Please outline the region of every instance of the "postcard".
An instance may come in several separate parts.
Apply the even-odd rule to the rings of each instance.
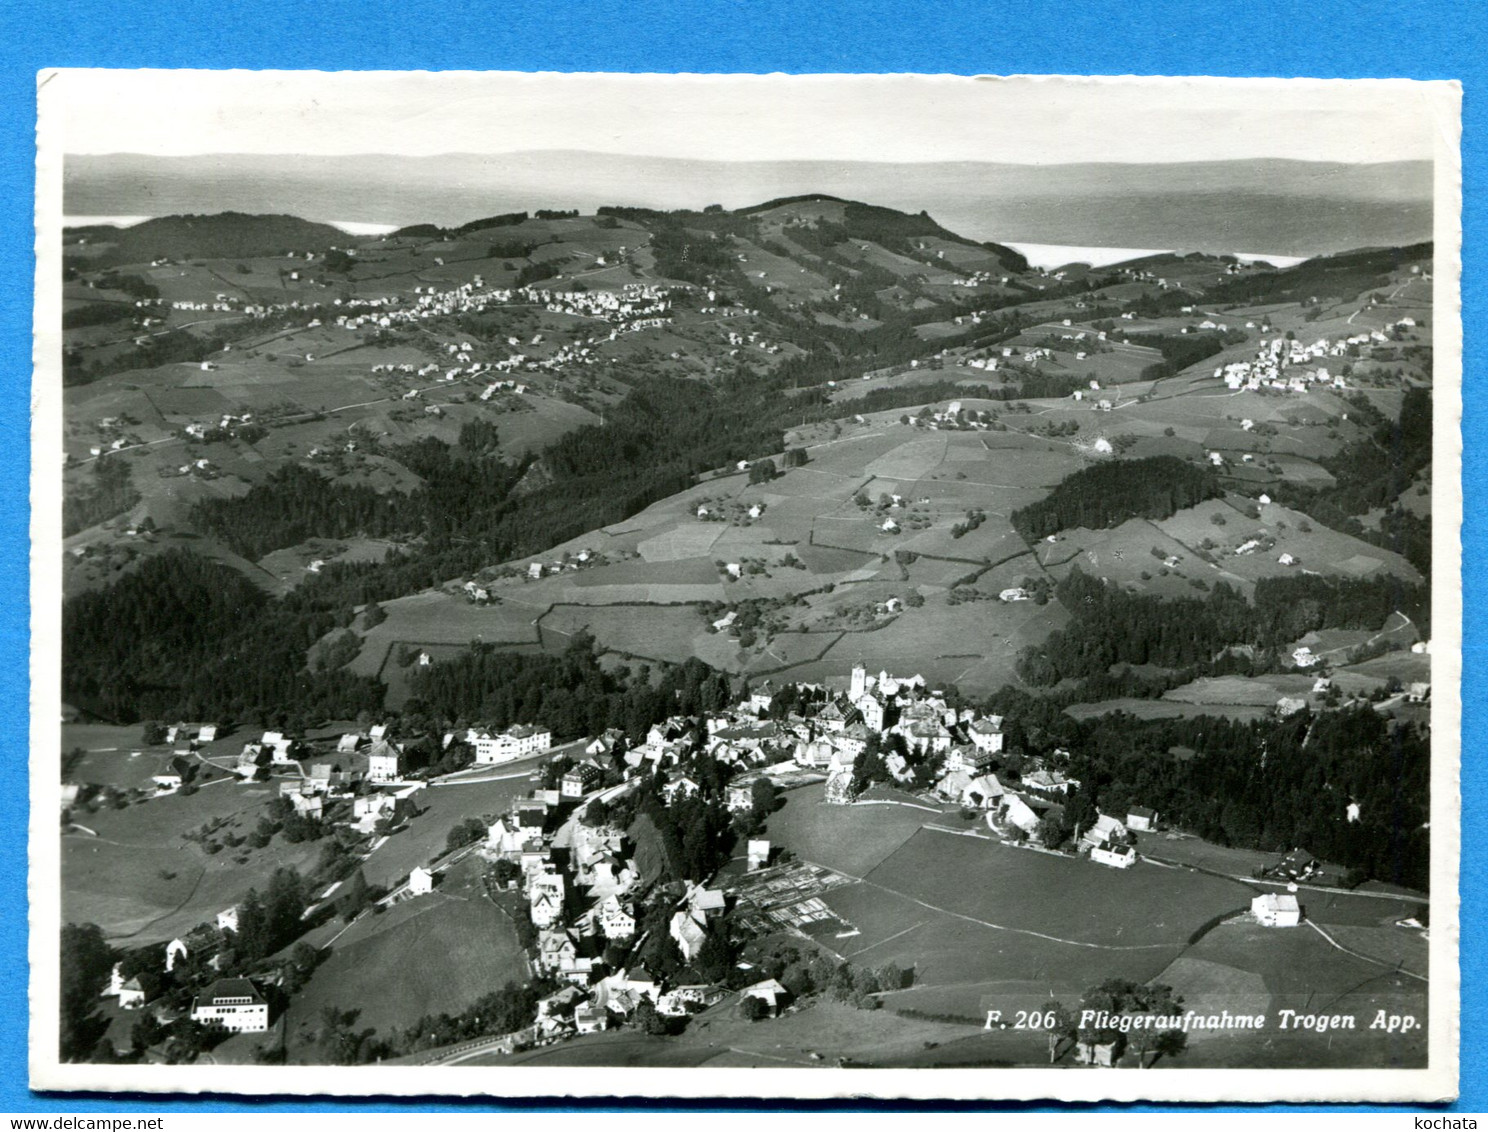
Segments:
[[[1447,82],[912,75],[713,75],[51,70],[38,75],[30,873],[31,1086],[56,1090],[420,1096],[1429,1101],[1457,1094],[1461,432],[1459,85]]]

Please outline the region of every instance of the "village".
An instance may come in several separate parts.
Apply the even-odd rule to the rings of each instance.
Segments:
[[[418,817],[421,797],[513,767],[534,785],[498,815],[470,815],[451,832],[447,846],[391,885],[347,907],[342,880],[310,898],[294,937],[334,910],[346,920],[335,939],[360,918],[428,898],[474,867],[489,898],[515,922],[538,997],[530,1026],[485,1040],[482,1050],[506,1054],[608,1029],[639,1025],[661,1034],[733,996],[747,1018],[770,1018],[795,1007],[792,994],[779,980],[739,957],[747,939],[781,931],[808,943],[829,928],[858,934],[822,897],[852,878],[797,857],[791,845],[771,843],[763,829],[784,793],[816,785],[822,807],[897,806],[960,821],[961,832],[1007,846],[1085,860],[1088,868],[1131,869],[1141,861],[1136,835],[1157,831],[1159,814],[1140,805],[1061,832],[1065,802],[1081,783],[1065,774],[1069,752],[1028,760],[1007,749],[1003,718],[953,706],[919,676],[872,675],[859,663],[842,686],[758,684],[729,708],[660,722],[633,744],[618,730],[554,746],[551,730],[536,724],[445,733],[442,746],[463,753],[434,771],[411,768],[395,722],[308,740],[271,730],[244,744],[229,768],[240,782],[275,785],[273,810],[285,820],[342,826],[360,836],[368,857]],[[189,1018],[205,1035],[264,1034],[277,1027],[292,996],[292,962],[270,962],[248,972],[232,957],[248,909],[237,904],[151,953],[179,978],[189,960],[197,990],[184,1013],[151,1000],[137,957],[116,965],[104,994],[124,1010],[150,1015],[152,1031]],[[639,801],[644,798],[686,823],[710,807],[725,813],[744,844],[715,875],[693,880],[663,879],[633,837]],[[1295,883],[1317,877],[1320,864],[1299,849],[1272,870],[1287,890],[1255,897],[1248,918],[1267,927],[1295,927],[1302,917]],[[205,744],[218,742],[216,725],[182,723],[158,737],[175,750],[174,770],[153,779],[159,797],[190,789]],[[651,970],[645,957],[660,955],[664,970]],[[64,791],[64,802],[77,804],[76,787]]]

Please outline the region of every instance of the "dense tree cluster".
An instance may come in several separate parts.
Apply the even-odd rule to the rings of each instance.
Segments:
[[[123,458],[104,456],[94,462],[92,483],[86,486],[68,490],[64,495],[63,508],[63,533],[66,537],[127,511],[140,501],[141,495],[133,486],[130,466]]]
[[[1157,349],[1163,356],[1163,361],[1144,367],[1141,376],[1143,380],[1154,380],[1173,375],[1206,358],[1218,354],[1229,342],[1245,340],[1244,331],[1216,332],[1181,335],[1149,333],[1124,335],[1124,341]]]
[[[551,729],[556,740],[598,734],[613,726],[641,739],[652,725],[671,715],[718,709],[729,701],[728,679],[695,659],[663,671],[653,687],[650,671],[610,673],[599,664],[593,636],[580,632],[561,655],[513,652],[478,643],[454,658],[428,666],[412,676],[410,710],[425,711],[440,718],[477,720],[499,729],[521,722],[539,722]]]
[[[1430,738],[1426,728],[1392,721],[1365,706],[1246,722],[1215,718],[1144,720],[1121,714],[1103,716],[1069,728],[1074,772],[1103,813],[1125,813],[1128,806],[1145,805],[1158,810],[1164,821],[1215,843],[1280,852],[1300,846],[1320,858],[1360,871],[1360,875],[1422,889],[1429,889]],[[1176,758],[1168,754],[1175,746],[1196,752],[1192,757]],[[1348,804],[1359,804],[1359,820],[1348,821]]]
[[[382,537],[417,527],[420,514],[416,503],[406,493],[381,493],[366,485],[335,482],[303,465],[286,463],[242,496],[204,499],[193,507],[190,520],[201,530],[214,535],[244,557],[255,561],[269,552],[316,538],[341,539],[359,535]]]
[[[1388,286],[1388,272],[1399,270],[1403,265],[1423,260],[1430,262],[1433,244],[1425,243],[1399,248],[1372,249],[1313,258],[1280,271],[1247,273],[1225,280],[1208,289],[1207,296],[1211,301],[1251,305],[1262,303],[1309,302],[1316,298],[1325,298],[1340,303],[1352,302],[1365,290]]]
[[[238,572],[185,551],[172,550],[151,559],[110,587],[73,596],[63,607],[63,695],[101,717],[122,722],[168,718],[269,721],[289,717],[344,718],[380,708],[384,688],[378,682],[342,671],[311,672],[306,665],[306,650],[337,623],[331,612],[299,608],[271,599]]]
[[[91,271],[107,265],[144,264],[163,257],[174,260],[244,258],[263,256],[282,256],[288,252],[321,251],[346,242],[348,236],[338,228],[285,215],[250,215],[234,212],[200,215],[174,215],[155,218],[124,228],[101,226],[70,230],[89,237],[103,249],[86,262]]]
[[[1065,529],[1079,527],[1102,529],[1117,526],[1131,518],[1164,519],[1184,508],[1223,494],[1220,486],[1208,471],[1169,455],[1142,459],[1107,461],[1079,470],[1066,477],[1043,499],[1013,511],[1010,522],[1029,543]]]
[[[68,924],[63,927],[60,943],[60,1058],[64,1061],[83,1061],[90,1055],[107,1026],[98,1010],[99,1000],[117,955],[106,941],[100,928],[92,924],[80,925]]]
[[[1256,586],[1253,604],[1229,586],[1219,582],[1203,598],[1167,599],[1132,592],[1076,569],[1056,586],[1056,597],[1072,613],[1070,624],[1019,654],[1019,677],[1036,686],[1052,686],[1066,679],[1094,679],[1107,673],[1114,664],[1149,665],[1178,668],[1215,662],[1226,649],[1247,645],[1275,652],[1308,632],[1326,628],[1377,629],[1397,610],[1429,628],[1429,591],[1387,575],[1364,579],[1301,575],[1261,579]]]

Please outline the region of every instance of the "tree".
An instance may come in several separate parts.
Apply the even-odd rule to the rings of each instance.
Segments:
[[[361,868],[357,870],[346,884],[345,889],[337,901],[337,912],[348,922],[364,909],[369,899],[367,882]]]
[[[167,729],[161,722],[153,720],[145,723],[142,730],[141,741],[143,745],[152,746],[163,744],[166,740]]]
[[[93,924],[77,925],[68,923],[62,930],[60,942],[60,1056],[63,1061],[81,1061],[89,1056],[105,1028],[96,1007],[115,960],[115,952],[107,943],[100,928]]]
[[[1160,1033],[1154,1047],[1156,1055],[1155,1061],[1163,1057],[1177,1057],[1187,1050],[1188,1035],[1181,1030],[1174,1028],[1167,1028]]]
[[[768,482],[776,478],[779,473],[774,461],[770,459],[763,459],[750,464],[749,475],[749,483],[753,485]]]
[[[451,828],[446,838],[446,852],[451,852],[484,839],[488,831],[484,822],[477,818],[468,818]]]
[[[647,1034],[655,1036],[667,1036],[673,1032],[672,1020],[659,1013],[649,998],[643,996],[637,1006],[630,1019],[635,1028]]]
[[[1060,1048],[1065,1041],[1075,1039],[1077,1030],[1074,1017],[1059,1001],[1051,1001],[1041,1009],[1045,1025],[1045,1032],[1048,1039],[1050,1063],[1055,1063],[1058,1059]]]
[[[741,1014],[747,1021],[754,1022],[768,1018],[770,1014],[770,1009],[767,1003],[760,997],[753,995],[749,995],[744,997],[740,1005]]]

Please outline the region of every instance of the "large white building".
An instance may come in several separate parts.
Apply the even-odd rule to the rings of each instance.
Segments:
[[[553,744],[550,730],[539,725],[520,725],[495,735],[484,732],[472,732],[469,739],[474,747],[477,764],[503,763],[549,750]]]
[[[194,999],[191,1010],[191,1020],[204,1025],[215,1025],[236,1033],[255,1033],[267,1031],[269,1023],[268,1004],[251,981],[244,978],[218,980],[202,995]]]
[[[1267,893],[1254,898],[1252,902],[1252,911],[1260,925],[1274,927],[1284,927],[1297,926],[1301,918],[1301,910],[1296,896],[1291,894]]]

